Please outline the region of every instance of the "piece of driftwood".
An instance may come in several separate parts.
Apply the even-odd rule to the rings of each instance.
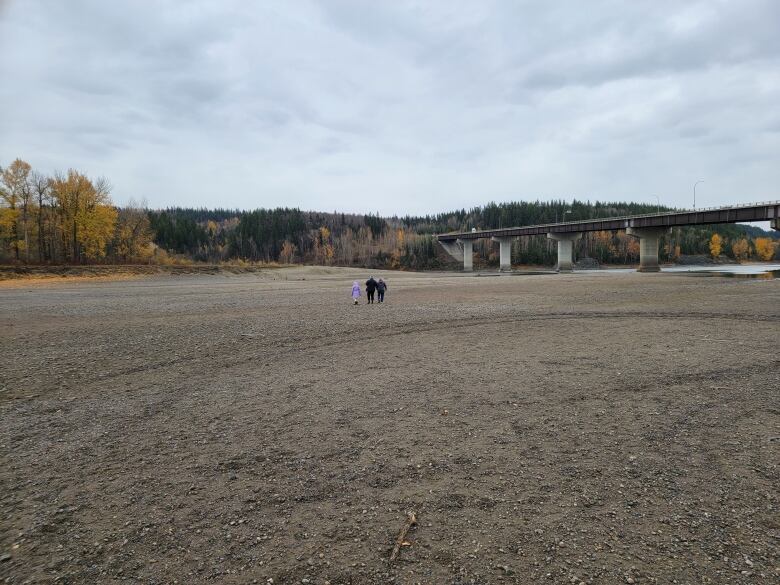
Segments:
[[[402,546],[409,546],[409,543],[405,540],[407,534],[411,527],[417,523],[416,515],[412,510],[407,513],[407,519],[397,538],[389,560],[392,562],[396,559]]]

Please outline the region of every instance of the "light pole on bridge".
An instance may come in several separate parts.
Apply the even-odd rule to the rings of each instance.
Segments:
[[[694,184],[693,189],[693,208],[695,211],[696,207],[696,186],[700,183],[704,182],[704,180],[699,180]]]

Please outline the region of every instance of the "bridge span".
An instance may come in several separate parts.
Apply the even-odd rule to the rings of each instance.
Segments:
[[[780,201],[695,210],[688,210],[620,217],[591,219],[540,225],[447,233],[438,235],[437,239],[446,251],[457,260],[463,261],[464,271],[473,271],[473,240],[489,238],[500,245],[500,271],[511,271],[511,242],[513,238],[536,235],[546,235],[549,239],[557,241],[558,255],[557,271],[571,271],[573,244],[584,232],[625,230],[627,234],[638,238],[640,243],[640,265],[638,270],[642,272],[659,272],[658,247],[660,236],[671,228],[681,226],[766,221],[770,221],[773,229],[780,230]]]

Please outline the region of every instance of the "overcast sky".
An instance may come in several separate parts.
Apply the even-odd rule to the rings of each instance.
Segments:
[[[318,210],[419,214],[501,201],[565,198],[644,201],[691,207],[694,181],[705,179],[697,188],[697,206],[780,199],[780,2],[775,0],[506,2],[296,1],[263,2],[225,1],[0,0],[0,165],[20,157],[45,172],[72,167],[111,180],[116,203],[145,198],[153,208],[172,205],[251,208],[285,205]]]

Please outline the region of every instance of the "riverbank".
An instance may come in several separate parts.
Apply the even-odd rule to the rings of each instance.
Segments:
[[[102,279],[142,277],[168,275],[172,276],[206,274],[249,274],[282,267],[275,264],[193,264],[148,265],[144,264],[138,265],[0,265],[0,280],[31,279],[52,279],[71,278],[87,279],[91,278]]]

